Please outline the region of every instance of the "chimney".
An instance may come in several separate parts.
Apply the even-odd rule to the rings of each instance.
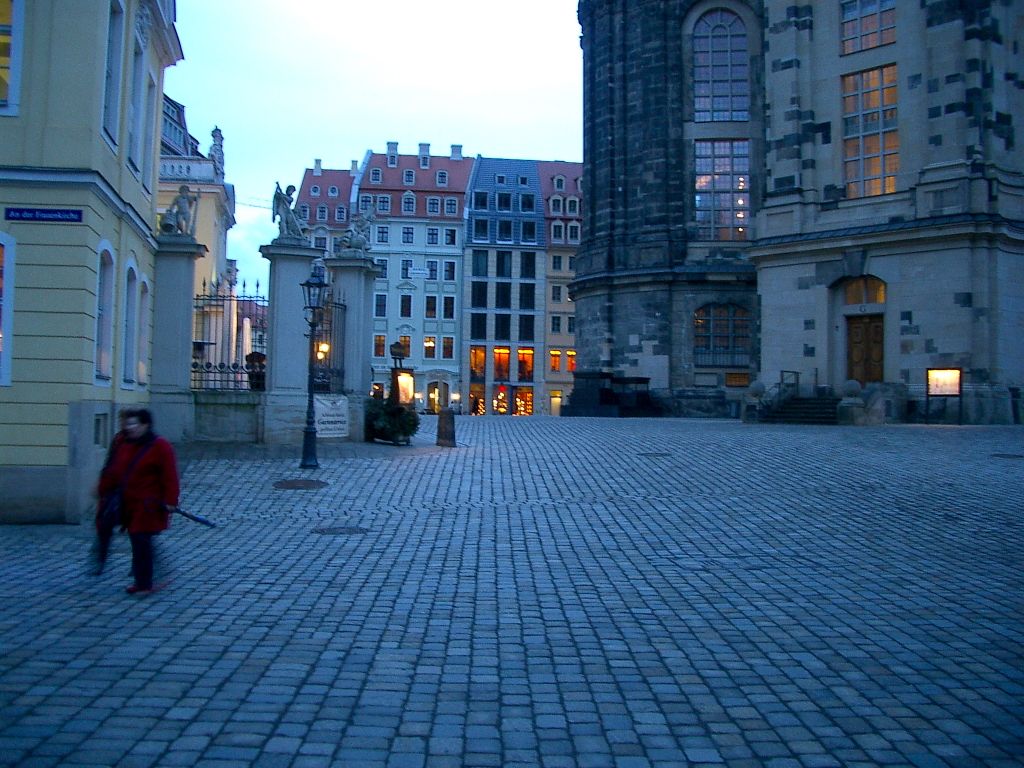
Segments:
[[[353,159],[351,162],[350,171],[350,175],[355,176],[358,172],[359,165],[358,161]]]
[[[313,175],[318,177],[322,175],[322,167],[321,160],[322,159],[318,158],[314,160],[314,164]]]
[[[461,144],[451,144],[451,160],[463,160],[462,151],[463,148]]]
[[[387,163],[388,167],[398,167],[398,142],[387,142]]]

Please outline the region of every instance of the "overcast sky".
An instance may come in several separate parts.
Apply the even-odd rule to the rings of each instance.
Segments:
[[[401,154],[416,154],[419,142],[430,142],[432,154],[448,155],[451,144],[463,144],[464,155],[574,161],[582,161],[582,65],[575,0],[447,0],[435,4],[414,0],[296,0],[285,9],[279,0],[177,0],[177,28],[186,59],[166,71],[165,93],[185,105],[189,128],[206,154],[214,125],[223,130],[227,181],[236,185],[237,223],[229,235],[229,258],[235,258],[250,291],[258,278],[265,293],[268,265],[257,249],[278,235],[269,208],[275,183],[299,185],[304,170],[318,157],[327,168],[347,168],[368,150],[384,152],[388,141],[398,141]]]

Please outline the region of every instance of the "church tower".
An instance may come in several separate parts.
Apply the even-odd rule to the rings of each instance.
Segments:
[[[678,415],[728,415],[757,370],[755,269],[748,257],[750,224],[763,183],[763,65],[760,2],[667,0],[582,0],[579,4],[584,67],[584,195],[588,208],[573,290],[577,321],[578,359],[573,413],[606,413],[608,403],[634,404],[644,389],[666,412]]]

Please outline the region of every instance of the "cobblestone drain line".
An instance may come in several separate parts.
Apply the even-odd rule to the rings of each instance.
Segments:
[[[756,433],[678,423],[631,430],[619,422],[531,425],[516,422],[463,424],[468,446],[451,454],[326,462],[317,476],[330,484],[315,491],[275,491],[274,481],[307,474],[284,462],[188,462],[184,505],[222,524],[214,531],[178,521],[162,540],[160,572],[172,580],[165,593],[141,602],[119,594],[128,560],[123,539],[106,574],[95,581],[80,576],[87,532],[77,528],[0,528],[0,765],[679,766],[1011,766],[1024,758],[1024,550],[1020,534],[1022,473],[1015,463],[994,464],[990,452],[1020,452],[1020,432],[987,432],[983,452],[950,459],[963,435],[937,432],[941,445],[922,450],[919,433],[882,434],[900,464],[879,466],[885,445],[869,459],[838,453],[863,437],[848,430]],[[358,536],[317,536],[320,524],[367,528]],[[794,436],[817,439],[793,468]],[[673,459],[634,457],[654,444]]]

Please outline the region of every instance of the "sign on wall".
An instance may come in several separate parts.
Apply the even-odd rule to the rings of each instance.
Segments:
[[[348,405],[348,398],[343,395],[315,395],[314,400],[315,417],[317,434],[317,438],[349,438]]]
[[[54,223],[81,223],[83,219],[83,209],[26,208],[15,208],[7,207],[5,211],[5,219],[9,221],[20,221]]]

